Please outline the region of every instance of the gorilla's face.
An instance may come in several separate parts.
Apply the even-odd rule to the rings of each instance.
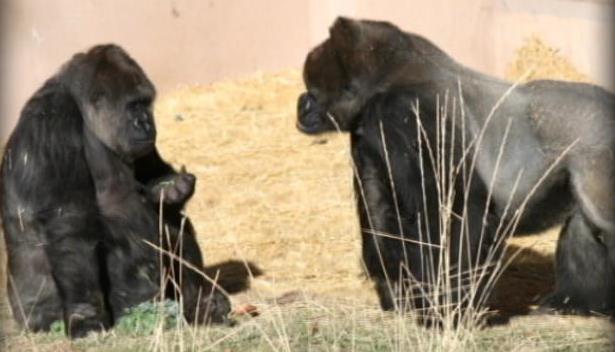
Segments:
[[[303,78],[307,91],[299,96],[297,109],[298,115],[297,128],[304,133],[311,134],[335,130],[338,124],[340,129],[348,130],[354,116],[348,116],[346,111],[342,117],[340,108],[335,109],[337,114],[333,112],[335,106],[344,101],[351,102],[353,93],[350,86],[350,79],[347,75],[329,39],[309,53],[304,66]]]
[[[96,46],[84,55],[82,61],[78,56],[72,60],[71,66],[67,68],[71,74],[67,76],[73,78],[70,88],[78,103],[82,112],[85,124],[103,144],[124,159],[133,160],[153,150],[155,146],[156,130],[152,110],[152,106],[155,96],[155,88],[138,65],[121,48],[112,45]]]
[[[393,81],[390,76],[400,65],[396,64],[404,48],[405,41],[401,31],[388,23],[368,21],[356,21],[339,17],[330,29],[330,37],[308,54],[304,67],[303,76],[307,91],[298,98],[298,111],[297,129],[308,134],[316,134],[333,130],[352,131],[358,124],[357,118],[363,107],[373,95],[390,87]]]

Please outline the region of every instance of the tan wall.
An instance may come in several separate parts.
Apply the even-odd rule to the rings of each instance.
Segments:
[[[538,34],[549,44],[556,47],[582,71],[601,84],[614,89],[612,24],[614,7],[613,0],[391,0],[386,1],[368,0],[211,0],[207,1],[171,0],[104,0],[74,1],[0,0],[3,22],[3,43],[0,55],[0,114],[5,131],[12,127],[22,105],[37,87],[74,53],[99,42],[116,42],[125,47],[143,67],[162,93],[182,84],[207,83],[225,78],[242,76],[258,70],[265,71],[300,66],[307,51],[327,36],[328,27],[337,15],[344,15],[393,21],[403,28],[427,36],[461,62],[476,69],[501,76],[523,39],[532,34]]]
[[[245,75],[258,70],[275,70],[285,67],[299,67],[308,45],[308,1],[254,0],[218,0],[200,1],[178,0],[0,0],[5,19],[3,33],[4,41],[0,58],[0,82],[1,86],[0,115],[6,127],[11,127],[26,99],[74,53],[101,42],[115,42],[123,46],[143,67],[160,91],[164,92],[181,84],[206,83],[230,77]]]
[[[613,65],[615,57],[614,52],[613,27],[615,4],[614,0],[443,0],[421,1],[391,1],[357,0],[355,6],[349,8],[350,15],[389,20],[407,30],[424,35],[433,41],[459,61],[473,68],[495,75],[502,76],[508,64],[513,60],[516,48],[522,45],[524,39],[534,34],[540,36],[549,45],[559,48],[561,53],[572,61],[575,66],[601,84],[615,89]]]

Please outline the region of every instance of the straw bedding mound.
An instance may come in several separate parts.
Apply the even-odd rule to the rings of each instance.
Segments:
[[[566,80],[571,81],[590,82],[588,76],[578,71],[568,59],[560,54],[558,49],[551,47],[542,41],[539,37],[534,35],[526,39],[523,45],[516,50],[516,59],[508,66],[506,77],[514,81],[528,72],[527,80],[546,79]]]

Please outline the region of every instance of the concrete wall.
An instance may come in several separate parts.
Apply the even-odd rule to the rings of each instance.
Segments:
[[[315,43],[314,39],[326,37],[327,26],[335,16],[336,12],[356,17],[390,20],[406,30],[422,34],[440,46],[457,60],[473,68],[502,77],[508,64],[513,60],[516,49],[523,44],[524,39],[535,33],[551,46],[556,47],[578,68],[597,82],[615,90],[615,63],[613,29],[615,18],[615,0],[439,0],[407,1],[345,0],[337,3],[338,7],[322,6],[328,11],[311,11],[319,15],[311,18],[311,28],[310,43]],[[314,0],[310,3],[328,4],[332,2],[325,0]]]
[[[341,15],[394,21],[403,28],[427,36],[461,62],[476,69],[501,76],[525,37],[536,33],[552,46],[556,46],[582,71],[598,82],[613,89],[613,44],[612,31],[614,0],[293,0],[210,0],[206,1],[174,0],[58,0],[50,1],[28,0],[0,0],[1,31],[0,74],[0,106],[1,138],[6,136],[27,98],[74,53],[101,42],[115,42],[125,47],[143,67],[162,93],[183,84],[204,83],[245,75],[258,70],[265,71],[301,66],[306,52],[327,36],[328,27],[336,16]]]

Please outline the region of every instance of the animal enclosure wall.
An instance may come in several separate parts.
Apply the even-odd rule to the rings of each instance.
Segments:
[[[392,21],[405,29],[428,37],[462,63],[487,73],[502,76],[525,38],[536,35],[555,48],[595,82],[613,89],[613,40],[609,40],[612,31],[614,2],[610,0],[491,0],[457,1],[440,0],[422,1],[391,0],[385,1],[361,0],[263,0],[256,2],[248,0],[219,0],[197,1],[185,0],[147,1],[94,0],[84,1],[59,0],[52,3],[33,0],[1,0],[0,5],[1,42],[0,63],[0,111],[3,140],[16,121],[20,108],[35,89],[74,53],[101,42],[115,42],[125,47],[143,66],[161,92],[167,92],[181,85],[209,83],[226,78],[237,78],[256,71],[273,71],[285,68],[299,68],[307,51],[326,36],[328,27],[337,15]]]

